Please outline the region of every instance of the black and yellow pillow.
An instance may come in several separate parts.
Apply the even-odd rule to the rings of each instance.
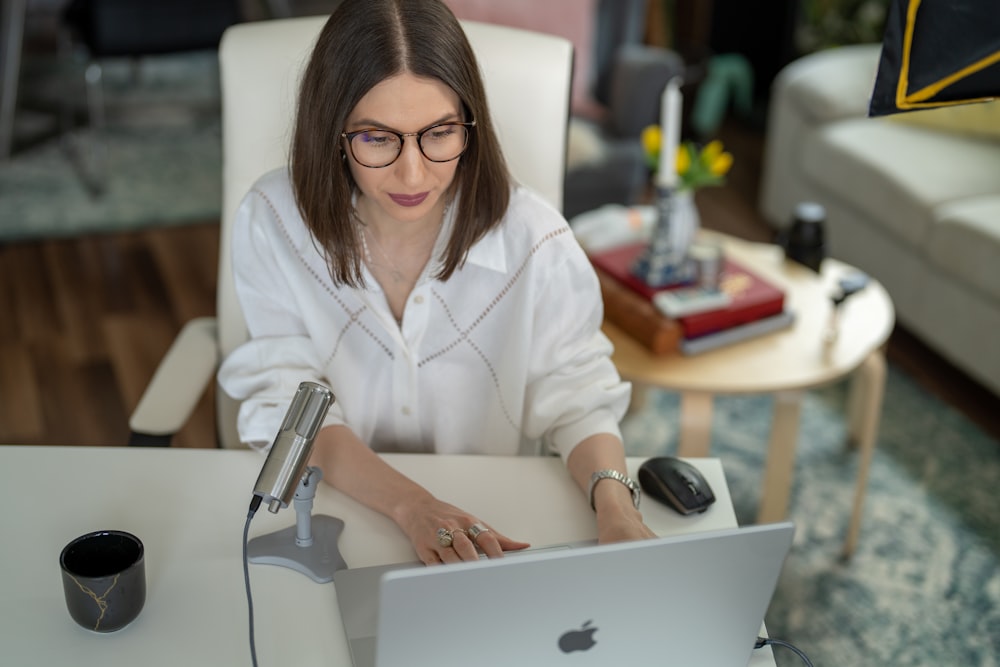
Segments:
[[[892,0],[889,12],[878,72],[868,114],[874,116],[989,100],[1000,95],[1000,12],[996,0]]]

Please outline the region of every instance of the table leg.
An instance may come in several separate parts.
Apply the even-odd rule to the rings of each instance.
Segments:
[[[852,436],[856,441],[859,451],[858,472],[852,512],[842,554],[845,559],[850,558],[857,546],[863,505],[866,492],[870,466],[874,451],[883,400],[886,374],[886,363],[884,355],[881,350],[876,350],[860,365],[852,388],[851,403],[857,413],[853,415]]]
[[[685,392],[681,394],[680,415],[680,432],[678,452],[678,457],[705,457],[709,455],[713,404],[713,394],[698,392]]]
[[[869,396],[870,390],[868,386],[870,373],[864,371],[863,366],[851,376],[846,408],[848,421],[847,444],[852,449],[857,447],[862,439],[868,417],[869,405],[872,397]],[[881,398],[879,398],[877,408],[881,409]],[[876,353],[884,356],[884,352],[879,349]]]
[[[758,523],[771,523],[783,520],[786,516],[794,470],[794,465],[802,397],[802,391],[787,391],[775,393],[774,398],[773,420],[763,482],[763,489],[757,519]]]

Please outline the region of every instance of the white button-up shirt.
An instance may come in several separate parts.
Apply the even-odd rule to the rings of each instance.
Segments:
[[[595,273],[563,217],[533,192],[515,188],[503,223],[471,248],[466,263],[445,282],[432,278],[440,264],[433,258],[407,300],[401,325],[397,323],[377,282],[365,268],[366,288],[333,285],[325,259],[298,212],[285,168],[263,176],[243,200],[234,223],[232,245],[235,285],[252,338],[226,358],[218,374],[225,392],[242,401],[238,423],[241,439],[252,446],[267,447],[273,439],[300,382],[310,380],[329,386],[336,395],[325,424],[344,424],[376,451],[520,454],[554,450],[565,458],[582,439],[601,432],[620,436],[618,424],[627,407],[631,391],[610,361],[611,344],[600,330],[603,306]],[[449,209],[432,256],[440,257],[455,219],[455,207]]]

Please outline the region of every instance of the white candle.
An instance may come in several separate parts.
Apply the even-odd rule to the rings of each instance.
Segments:
[[[661,98],[661,147],[657,180],[657,186],[665,188],[675,188],[679,179],[676,170],[676,157],[680,139],[682,104],[682,96],[680,90],[680,77],[675,77],[667,83]]]

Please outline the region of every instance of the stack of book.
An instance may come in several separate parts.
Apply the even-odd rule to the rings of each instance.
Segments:
[[[632,273],[632,265],[645,247],[645,243],[633,243],[591,253],[590,258],[600,281],[605,307],[605,317],[657,355],[676,353],[693,355],[791,326],[795,314],[785,307],[785,292],[731,258],[725,258],[718,290],[706,290],[693,285],[677,285],[664,288],[652,288]]]

